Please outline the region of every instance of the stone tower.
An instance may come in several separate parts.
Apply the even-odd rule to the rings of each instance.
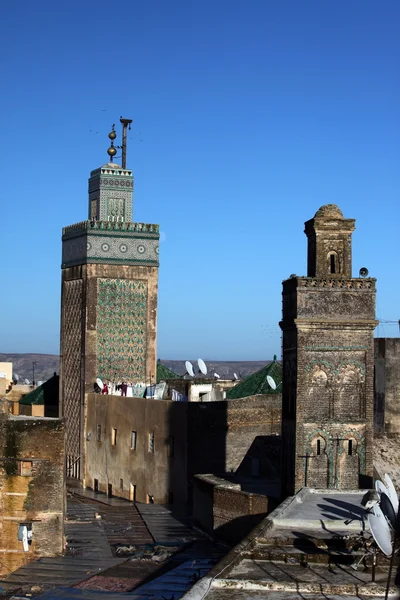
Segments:
[[[305,230],[308,240],[308,277],[292,276],[283,283],[283,316],[280,324],[283,334],[282,472],[282,495],[286,497],[303,487],[349,489],[370,487],[372,475],[374,347],[373,333],[377,323],[375,319],[375,278],[352,278],[352,255],[351,238],[356,222],[352,219],[345,219],[337,206],[329,204],[320,208],[312,219],[305,223]]]
[[[112,141],[109,151],[110,162],[91,172],[89,186],[88,220],[64,228],[62,234],[61,356],[60,379],[60,394],[62,410],[66,421],[67,438],[66,447],[68,475],[84,480],[85,459],[84,455],[85,421],[86,393],[93,392],[96,377],[106,381],[154,382],[156,375],[156,332],[158,277],[159,225],[132,222],[133,172],[111,161],[115,151],[112,143],[116,136],[114,130],[109,136]]]

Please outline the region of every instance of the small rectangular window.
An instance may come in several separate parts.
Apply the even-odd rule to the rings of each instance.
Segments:
[[[136,485],[131,483],[130,485],[129,498],[131,502],[137,501],[136,500]]]
[[[153,453],[154,453],[154,432],[150,432],[148,435],[148,452]]]
[[[317,455],[320,455],[321,453],[321,442],[318,438],[317,443]]]
[[[116,445],[117,441],[117,430],[116,428],[112,428],[112,430],[111,441],[112,445]]]
[[[336,272],[336,265],[335,256],[336,255],[332,254],[330,256],[330,270],[331,274],[335,274]]]
[[[136,450],[137,436],[137,432],[135,431],[131,431],[131,446],[130,446],[132,450]]]
[[[19,464],[19,475],[24,476],[32,476],[32,461],[19,461],[18,466]]]
[[[353,443],[351,439],[349,439],[348,442],[348,455],[350,456],[352,455]]]
[[[123,479],[120,478],[119,482],[120,486],[119,484],[120,491],[123,491],[124,487],[123,486]]]
[[[168,457],[173,457],[174,455],[174,436],[170,435],[168,439],[168,443],[167,450]]]
[[[97,425],[97,441],[101,441],[101,425]]]

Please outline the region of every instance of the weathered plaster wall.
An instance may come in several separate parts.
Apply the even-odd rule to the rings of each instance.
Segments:
[[[131,483],[136,487],[136,501],[146,502],[150,494],[156,503],[166,503],[171,500],[175,503],[186,502],[187,493],[186,462],[186,415],[187,403],[148,399],[101,395],[90,393],[87,398],[87,418],[86,441],[87,464],[85,484],[93,490],[97,479],[99,491],[108,492],[108,484],[112,486],[112,495],[129,499]],[[131,432],[136,430],[136,449],[131,449]],[[149,436],[154,432],[154,452],[149,452]],[[116,444],[112,444],[112,429],[117,429]],[[100,441],[97,440],[98,426],[101,428]]]
[[[18,568],[26,562],[41,556],[55,556],[63,551],[63,524],[65,508],[64,459],[64,427],[60,419],[41,419],[18,417],[9,417],[2,415],[0,419],[0,454],[3,458],[0,462],[0,574],[4,575]],[[28,552],[24,552],[22,542],[18,540],[18,525],[25,522],[32,523],[33,538]]]

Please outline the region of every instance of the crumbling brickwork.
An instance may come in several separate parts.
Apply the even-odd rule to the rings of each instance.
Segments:
[[[61,553],[63,549],[63,526],[65,502],[64,469],[64,427],[61,421],[57,419],[11,416],[2,413],[0,420],[0,575],[8,574],[27,562],[41,556],[53,556]],[[32,539],[25,551],[22,540],[18,540],[19,528],[22,524],[32,529]]]
[[[372,462],[374,357],[373,332],[376,325],[375,314],[375,279],[351,278],[351,233],[354,228],[354,219],[345,219],[336,205],[327,205],[318,210],[315,217],[305,224],[308,238],[308,277],[294,276],[283,282],[283,315],[281,326],[283,333],[283,367],[282,442],[283,496],[291,495],[303,487],[350,489],[368,486],[373,470]]]

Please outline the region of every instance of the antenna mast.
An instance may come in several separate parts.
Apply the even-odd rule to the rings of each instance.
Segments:
[[[127,141],[127,128],[131,129],[130,125],[133,121],[131,119],[127,119],[120,117],[120,121],[122,125],[122,168],[126,169],[126,161]]]

